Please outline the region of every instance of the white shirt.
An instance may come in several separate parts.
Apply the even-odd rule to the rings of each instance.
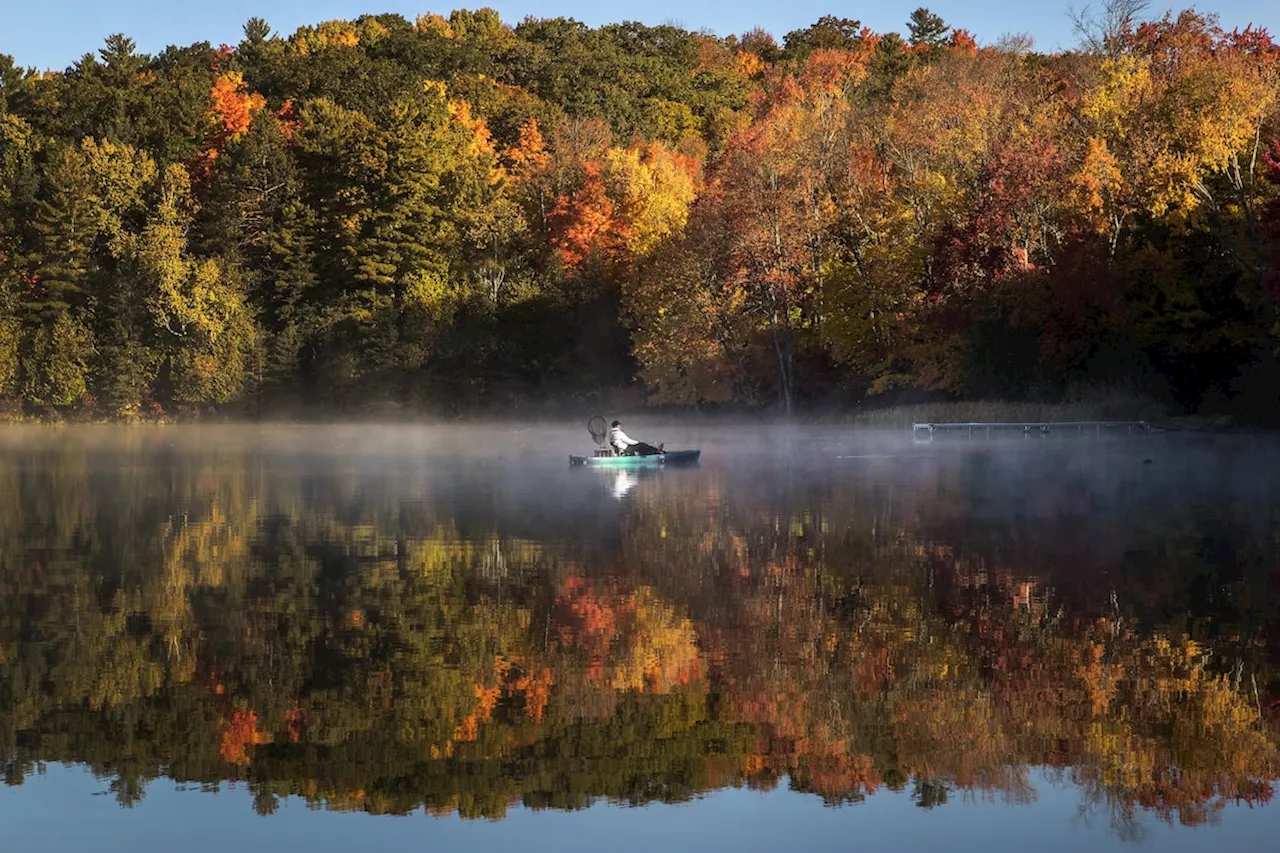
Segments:
[[[612,427],[609,434],[609,441],[611,445],[620,452],[631,446],[638,444],[638,441],[630,439],[620,427]]]

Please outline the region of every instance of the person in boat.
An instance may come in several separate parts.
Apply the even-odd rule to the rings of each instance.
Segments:
[[[622,423],[615,419],[611,425],[609,436],[609,443],[618,455],[629,456],[646,456],[663,454],[663,444],[655,446],[632,439],[626,435],[622,428]]]

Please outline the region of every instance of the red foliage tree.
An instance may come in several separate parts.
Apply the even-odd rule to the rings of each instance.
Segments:
[[[554,251],[565,266],[579,272],[591,258],[606,260],[612,256],[619,243],[618,222],[614,205],[606,192],[605,184],[599,167],[595,162],[589,161],[583,164],[583,181],[578,190],[570,195],[559,195],[549,217]]]
[[[1272,141],[1263,156],[1266,180],[1277,189],[1277,193],[1262,208],[1262,226],[1265,232],[1269,249],[1264,284],[1273,298],[1280,299],[1280,138]]]

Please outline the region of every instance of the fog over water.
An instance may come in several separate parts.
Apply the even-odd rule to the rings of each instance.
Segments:
[[[728,846],[769,850],[784,842],[834,850],[867,832],[885,849],[1124,848],[1139,840],[1176,850],[1210,842],[1242,847],[1280,831],[1272,794],[1280,774],[1280,443],[1269,435],[1173,433],[989,438],[662,418],[623,418],[632,438],[703,451],[697,466],[605,470],[568,464],[594,447],[583,424],[519,424],[3,428],[0,438],[0,816],[3,849],[212,849],[203,826],[244,850],[275,848],[287,837],[314,849],[405,847],[576,849]]]

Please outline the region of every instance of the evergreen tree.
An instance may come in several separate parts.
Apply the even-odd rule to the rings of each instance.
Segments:
[[[84,308],[95,244],[99,235],[100,211],[87,158],[79,147],[66,146],[52,155],[52,161],[46,172],[46,184],[37,203],[33,228],[38,248],[34,282],[25,309],[27,315],[48,323],[74,308]]]
[[[919,7],[911,13],[908,24],[909,32],[909,43],[914,47],[936,48],[942,46],[945,42],[949,28],[941,17],[931,12],[926,7]]]

